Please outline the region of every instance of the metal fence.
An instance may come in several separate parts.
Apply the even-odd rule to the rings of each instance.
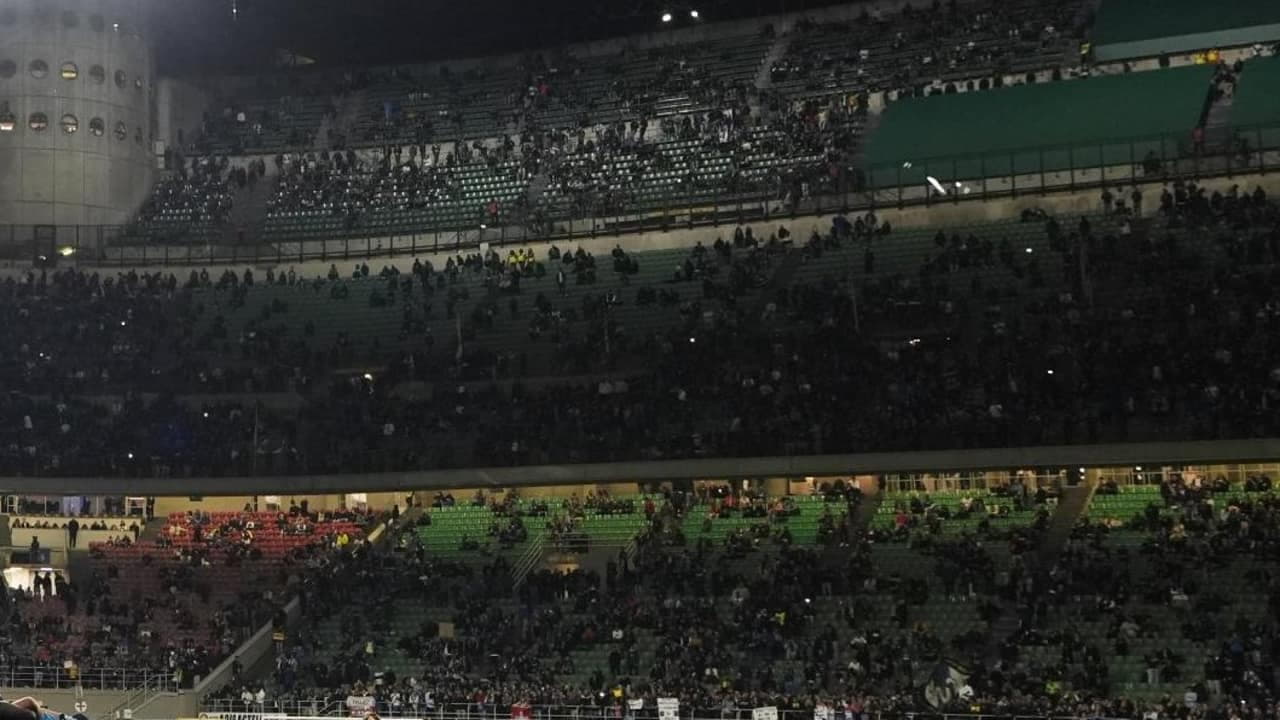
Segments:
[[[343,703],[326,701],[279,703],[268,702],[262,708],[237,700],[206,701],[201,708],[200,717],[210,720],[314,720],[352,715]],[[378,708],[380,720],[513,720],[512,708],[490,704],[462,704],[438,706],[432,709],[406,707],[396,710],[380,704]],[[532,720],[659,720],[658,709],[648,702],[643,709],[630,709],[620,706],[532,706],[529,711]],[[862,713],[858,720],[1085,720],[1082,716],[1046,715],[946,713],[930,710]],[[692,708],[681,705],[678,714],[679,720],[755,720],[757,708]],[[812,708],[800,710],[776,709],[777,720],[815,720],[816,716]],[[831,718],[844,718],[844,711],[836,711]],[[1087,720],[1110,720],[1102,717],[1092,717]],[[355,717],[364,717],[362,712]]]
[[[178,689],[172,674],[133,668],[81,668],[71,670],[60,665],[0,667],[0,687],[16,688],[69,689],[80,688],[85,690],[126,691],[142,688],[158,691],[172,691]]]
[[[266,234],[262,228],[245,228],[197,241],[147,241],[123,226],[0,225],[0,260],[121,266],[231,264],[284,264],[311,261],[335,262],[458,251],[488,243],[493,246],[516,245],[534,241],[559,241],[708,226],[783,221],[790,217],[1015,197],[1140,183],[1233,176],[1240,173],[1266,173],[1280,168],[1280,123],[1216,131],[1199,145],[1188,136],[1160,135],[1084,144],[1046,146],[1001,152],[912,159],[895,166],[838,167],[835,172],[816,172],[790,186],[726,193],[674,186],[641,209],[627,212],[560,213],[535,228],[515,217],[502,224],[439,228],[393,234],[314,239],[278,239]]]

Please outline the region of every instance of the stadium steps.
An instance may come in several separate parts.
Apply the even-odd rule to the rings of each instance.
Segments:
[[[235,192],[234,200],[224,227],[224,242],[238,243],[240,230],[244,230],[246,242],[255,242],[259,239],[254,236],[265,223],[267,215],[267,203],[275,193],[275,185],[278,181],[278,175],[269,180],[263,179],[256,184]]]
[[[864,495],[862,503],[857,509],[851,522],[851,530],[858,535],[863,535],[870,528],[872,520],[877,514],[884,499],[884,492],[878,492],[873,495]]]
[[[1091,485],[1062,488],[1056,508],[1050,519],[1049,525],[1037,549],[1038,559],[1041,567],[1051,567],[1054,561],[1064,548],[1071,535],[1073,529],[1084,515],[1092,499],[1095,486]]]
[[[756,294],[749,317],[758,317],[763,309],[778,292],[791,286],[800,268],[804,262],[804,255],[799,252],[793,251],[787,253],[775,269],[766,287]]]
[[[141,541],[153,541],[159,538],[167,522],[167,518],[161,517],[155,517],[145,523],[141,531],[138,539]]]
[[[320,125],[318,126],[313,143],[314,149],[318,151],[327,151],[331,149],[330,135],[333,129],[335,118],[334,114],[330,113],[325,113],[321,119]]]
[[[350,138],[359,119],[360,110],[367,102],[367,90],[362,88],[348,95],[343,96],[335,113],[332,125],[335,133],[345,138]]]
[[[755,76],[754,87],[760,89],[766,89],[773,87],[772,72],[772,67],[786,56],[791,45],[792,33],[784,33],[778,35],[763,58]],[[758,101],[752,108],[752,112],[759,112]]]

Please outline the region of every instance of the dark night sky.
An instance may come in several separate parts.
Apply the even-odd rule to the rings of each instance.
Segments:
[[[800,10],[833,4],[830,0],[518,0],[238,0],[238,20],[232,22],[231,0],[167,0],[156,4],[157,45],[163,70],[172,73],[239,71],[262,69],[277,48],[292,50],[327,65],[405,62],[496,54],[660,29],[659,14],[668,9],[683,23],[690,9],[696,8],[706,21],[729,19]]]

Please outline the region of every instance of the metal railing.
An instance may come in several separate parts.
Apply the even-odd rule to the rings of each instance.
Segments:
[[[81,668],[75,671],[70,671],[59,664],[47,666],[24,666],[0,667],[0,686],[14,688],[71,689],[79,687],[88,690],[131,690],[146,689],[152,692],[174,691],[178,688],[171,673],[132,668]]]
[[[558,213],[536,229],[514,217],[503,223],[430,228],[391,234],[351,231],[350,236],[313,239],[274,237],[255,227],[244,232],[245,242],[210,239],[192,242],[154,242],[120,226],[0,225],[0,260],[119,266],[232,264],[281,265],[311,261],[339,263],[380,257],[409,256],[460,251],[488,243],[494,247],[546,241],[560,241],[716,225],[779,221],[796,216],[1004,198],[1139,183],[1263,173],[1280,168],[1280,123],[1215,131],[1215,138],[1196,146],[1188,135],[1161,135],[994,152],[914,159],[899,165],[841,166],[834,175],[814,166],[806,181],[808,193],[758,187],[738,192],[673,187],[660,197],[644,201],[642,208],[622,212]]]
[[[531,541],[511,569],[511,573],[514,587],[519,587],[542,560],[544,555],[544,535],[538,534]]]
[[[343,702],[314,702],[266,703],[262,710],[238,700],[224,700],[203,703],[199,717],[209,720],[316,720],[350,715]],[[379,717],[383,720],[512,720],[512,709],[506,706],[470,704],[444,705],[432,709],[403,707],[397,710],[378,703]],[[647,702],[646,707],[636,710],[615,705],[601,706],[533,706],[530,710],[533,720],[659,720],[658,710]],[[1085,716],[1064,715],[944,713],[926,707],[916,711],[902,711],[865,713],[861,716],[873,720],[1036,720],[1084,720]],[[682,705],[679,710],[680,720],[755,720],[755,708],[693,708]],[[808,708],[797,710],[776,709],[779,720],[815,720],[814,709]],[[1105,718],[1090,716],[1088,720],[1109,720]]]
[[[173,690],[163,682],[152,682],[161,680],[160,676],[154,676],[149,680],[144,680],[143,684],[138,687],[108,712],[100,717],[112,718],[125,716],[142,707],[158,695]]]

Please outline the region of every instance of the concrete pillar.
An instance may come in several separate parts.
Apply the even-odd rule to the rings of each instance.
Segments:
[[[0,4],[0,114],[13,123],[0,123],[0,217],[6,225],[61,225],[55,243],[73,240],[76,225],[117,224],[126,220],[150,191],[153,175],[151,154],[154,71],[145,0],[7,0]]]

